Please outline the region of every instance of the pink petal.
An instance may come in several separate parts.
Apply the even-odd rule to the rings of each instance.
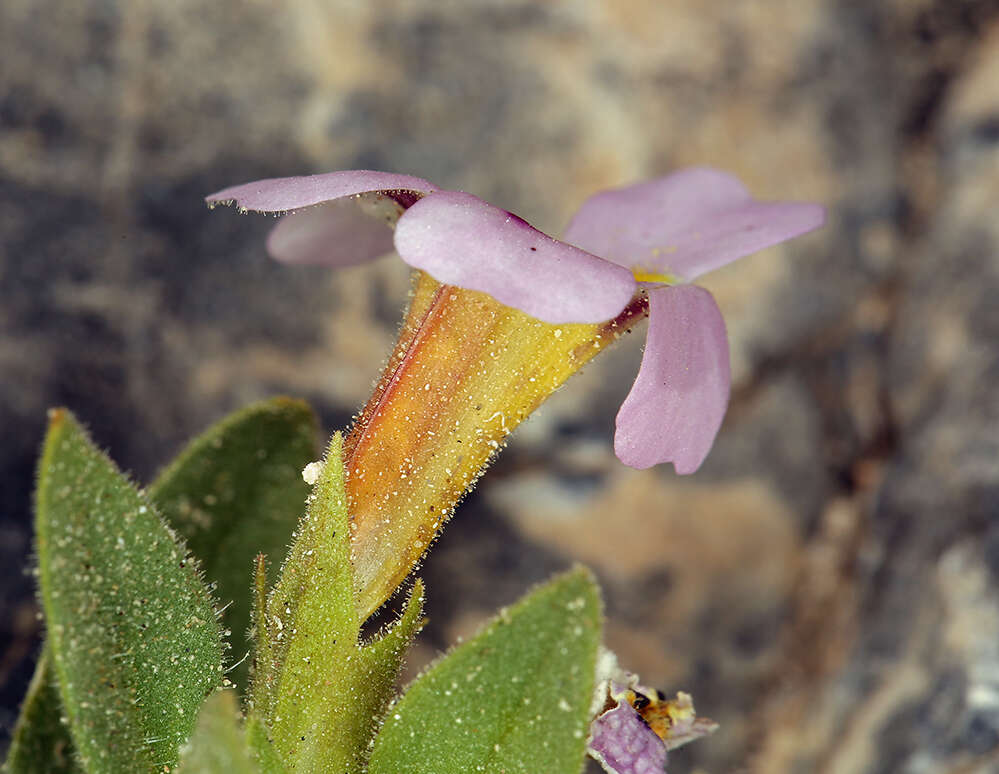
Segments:
[[[649,727],[630,704],[622,702],[618,706],[603,713],[592,721],[588,750],[589,754],[596,759],[609,774],[663,774],[667,757],[666,747],[662,741]]]
[[[697,286],[683,285],[671,287],[656,287],[649,291],[650,318],[646,346],[639,373],[616,418],[615,452],[620,460],[631,467],[641,468],[672,461],[678,474],[687,474],[695,472],[708,454],[725,412],[730,388],[729,353],[724,321],[711,293]]]
[[[392,232],[386,223],[362,211],[355,199],[351,198],[332,201],[297,211],[283,217],[271,231],[267,240],[267,250],[272,257],[283,262],[298,264],[318,264],[334,266],[347,266],[379,257],[393,251]]]
[[[429,273],[441,282],[488,293],[499,301],[549,323],[595,323],[615,317],[630,300],[637,285],[630,272],[583,251],[545,235],[518,217],[465,193],[447,191],[431,194],[412,205],[400,219],[395,232],[395,247],[405,262]]]
[[[664,273],[688,281],[742,257],[815,229],[824,222],[824,209],[816,204],[793,202],[762,202],[754,200],[743,184],[735,177],[710,168],[690,168],[656,180],[594,195],[584,203],[569,225],[564,238],[571,243],[621,265],[656,273]]]
[[[419,197],[438,190],[437,186],[425,180],[412,176],[365,170],[348,170],[308,176],[267,179],[230,187],[205,198],[210,205],[218,203],[234,203],[242,209],[263,212],[285,212],[363,193],[381,192],[399,200],[406,206]]]

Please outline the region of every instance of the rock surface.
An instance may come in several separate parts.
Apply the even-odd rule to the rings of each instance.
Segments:
[[[606,584],[610,643],[646,683],[692,692],[699,710],[723,723],[718,735],[672,754],[671,771],[859,773],[999,771],[999,220],[999,3],[982,0],[696,2],[692,0],[607,0],[565,5],[485,0],[469,3],[411,0],[317,3],[4,0],[0,13],[0,395],[3,588],[0,726],[10,730],[40,636],[30,576],[32,473],[49,405],[70,405],[121,464],[145,481],[199,427],[254,398],[285,392],[312,400],[328,429],[345,426],[364,399],[393,338],[408,282],[403,265],[390,261],[337,273],[271,265],[261,247],[269,220],[206,211],[201,196],[230,184],[261,177],[360,167],[402,171],[475,193],[556,232],[588,193],[693,164],[710,164],[736,172],[761,197],[821,200],[832,214],[824,231],[740,262],[706,279],[729,321],[736,389],[722,434],[704,469],[693,478],[621,468],[610,451],[613,416],[640,358],[639,336],[627,340],[567,386],[518,433],[424,564],[433,622],[417,655],[428,657],[553,571],[582,559]]]

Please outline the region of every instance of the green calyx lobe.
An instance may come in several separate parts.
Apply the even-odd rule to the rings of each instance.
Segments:
[[[349,524],[344,486],[341,436],[334,435],[276,586],[267,594],[263,560],[258,562],[254,631],[256,646],[247,734],[267,771],[363,772],[376,726],[392,694],[404,651],[422,624],[423,585],[417,580],[398,621],[368,642],[361,641],[362,618],[357,607],[350,553]]]

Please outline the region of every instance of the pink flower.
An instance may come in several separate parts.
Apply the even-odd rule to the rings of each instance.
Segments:
[[[824,220],[824,210],[815,204],[756,202],[736,178],[713,169],[691,168],[657,180],[592,196],[574,217],[562,242],[546,235],[519,218],[466,193],[445,190],[417,177],[370,171],[344,171],[306,177],[270,179],[228,188],[206,198],[210,205],[235,202],[242,210],[289,213],[269,235],[268,250],[281,261],[342,266],[365,261],[395,250],[405,262],[442,282],[491,294],[497,300],[549,323],[597,323],[618,316],[639,288],[648,294],[650,322],[645,352],[638,376],[616,419],[615,453],[626,464],[640,469],[671,461],[680,475],[694,472],[705,459],[724,416],[730,385],[728,346],[724,323],[714,299],[706,290],[686,283],[715,268],[818,227]],[[394,235],[384,224],[395,225]]]
[[[671,701],[660,691],[640,685],[636,675],[625,672],[618,667],[616,658],[610,651],[602,650],[597,665],[594,716],[587,741],[587,752],[610,774],[663,774],[667,760],[667,752],[714,732],[719,726],[709,718],[697,718],[690,695],[681,692]]]

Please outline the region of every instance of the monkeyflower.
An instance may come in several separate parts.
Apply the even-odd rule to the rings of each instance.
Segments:
[[[352,507],[352,547],[363,602],[372,610],[388,597],[414,565],[511,430],[582,365],[646,315],[650,320],[644,356],[636,381],[617,416],[614,448],[623,463],[640,468],[671,461],[679,474],[694,473],[706,457],[723,419],[730,388],[728,343],[722,316],[708,291],[687,283],[736,259],[818,227],[825,217],[822,208],[808,203],[756,201],[736,178],[712,169],[694,168],[630,187],[596,194],[584,203],[561,240],[546,235],[523,220],[468,193],[444,190],[417,177],[371,171],[344,171],[312,176],[270,179],[228,188],[207,198],[208,204],[234,203],[242,210],[285,214],[268,237],[268,252],[283,262],[347,266],[394,252],[417,271],[407,319],[387,368],[345,442],[348,496]]]
[[[615,452],[623,463],[638,469],[672,461],[678,474],[694,473],[704,460],[720,427],[728,399],[730,381],[728,343],[723,318],[710,293],[688,283],[743,256],[810,231],[823,223],[824,209],[811,203],[756,201],[735,177],[712,169],[692,168],[649,182],[596,194],[586,201],[570,223],[562,242],[547,236],[519,218],[466,193],[442,190],[420,178],[369,171],[345,171],[307,177],[272,179],[229,188],[207,198],[210,203],[234,201],[245,210],[293,213],[274,229],[267,243],[273,257],[288,262],[344,266],[378,257],[393,250],[392,233],[384,226],[396,224],[394,247],[401,259],[446,284],[486,292],[501,302],[548,323],[589,323],[612,319],[622,312],[638,287],[647,293],[650,324],[640,372],[616,419]]]

